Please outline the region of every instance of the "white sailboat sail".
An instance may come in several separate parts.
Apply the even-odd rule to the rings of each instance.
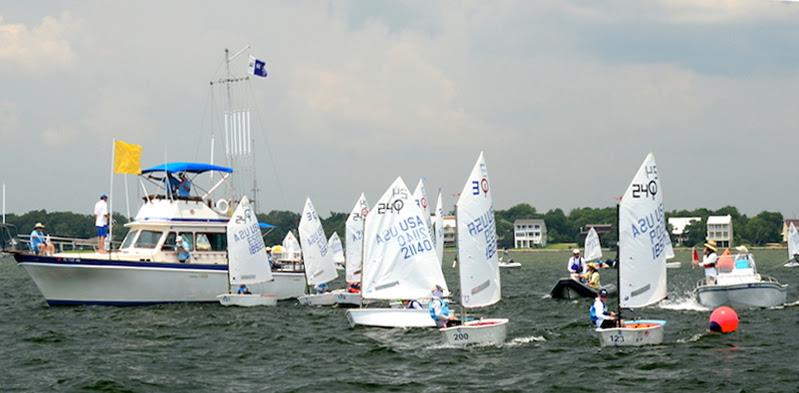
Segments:
[[[381,197],[375,207],[366,217],[362,290],[364,298],[375,299],[407,299],[429,297],[434,285],[440,285],[448,293],[446,283],[424,217],[424,212],[415,202],[409,190],[401,178],[397,178]]]
[[[258,221],[246,196],[241,200],[227,225],[227,235],[229,268],[229,281],[231,285],[247,285],[265,282],[273,280],[264,243]]]
[[[302,256],[302,253],[300,245],[298,241],[290,230],[285,237],[282,243],[284,255],[285,255],[287,259],[294,260],[300,260]]]
[[[590,261],[602,258],[603,254],[602,253],[600,240],[596,231],[594,227],[591,227],[586,237],[584,245],[584,252],[586,261]]]
[[[443,231],[443,219],[444,215],[441,190],[439,191],[434,215],[433,219],[432,226],[434,237],[436,253],[440,263],[444,264],[443,263],[444,234]]]
[[[345,238],[346,244],[346,261],[345,270],[347,282],[361,282],[361,273],[363,253],[363,240],[364,220],[369,211],[369,206],[364,194],[361,194],[358,200],[352,210],[345,224],[346,232]]]
[[[461,288],[461,302],[464,307],[471,308],[487,306],[497,302],[501,299],[500,277],[497,252],[497,239],[492,197],[485,160],[481,153],[458,199],[456,211],[457,218],[458,254]]]
[[[423,180],[420,179],[415,190],[413,194],[414,199],[416,204],[422,209],[423,213],[424,221],[428,228],[429,231],[432,225],[429,208],[429,200],[427,196],[426,191]],[[432,233],[431,236],[432,239]]]
[[[333,254],[328,246],[328,242],[319,218],[317,213],[310,199],[308,197],[304,207],[298,229],[304,257],[303,259],[305,268],[307,281],[309,285],[316,285],[334,280],[337,276],[337,272],[333,260]]]
[[[334,263],[339,264],[344,264],[345,261],[344,248],[338,235],[335,231],[331,236],[328,241],[328,246],[330,249]]]
[[[669,243],[663,201],[663,193],[654,155],[649,153],[622,197],[619,207],[619,245],[620,251],[619,274],[620,307],[643,307],[657,302],[666,297],[666,251]]]
[[[799,232],[792,222],[789,227],[788,240],[788,254],[789,259],[794,258],[794,255],[799,254]]]

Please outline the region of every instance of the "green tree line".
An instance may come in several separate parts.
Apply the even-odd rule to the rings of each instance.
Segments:
[[[536,208],[526,203],[520,203],[508,209],[495,211],[496,223],[500,247],[513,247],[513,222],[518,219],[543,219],[547,225],[548,243],[582,243],[581,229],[590,224],[612,224],[614,230],[600,237],[602,244],[607,247],[615,244],[617,240],[616,229],[616,207],[591,208],[587,207],[571,209],[567,215],[561,208],[551,209],[543,213],[538,212]],[[715,211],[703,208],[691,210],[675,210],[667,213],[666,217],[698,217],[702,220],[689,224],[685,229],[685,246],[701,245],[705,240],[707,217],[713,215],[731,215],[733,224],[734,243],[756,245],[782,242],[781,234],[783,223],[782,213],[765,211],[751,217],[740,213],[734,206],[726,206]],[[46,232],[55,236],[90,238],[95,236],[94,216],[89,214],[81,214],[70,212],[49,212],[45,210],[34,210],[20,215],[14,214],[7,215],[7,222],[16,226],[19,234],[28,234],[36,223],[40,222],[46,225]],[[276,226],[265,235],[265,241],[268,245],[280,243],[290,229],[297,235],[297,227],[301,214],[291,211],[275,210],[265,214],[258,214],[259,220]],[[344,229],[348,213],[330,212],[327,218],[322,218],[322,224],[327,235],[337,232],[344,242]],[[114,231],[114,240],[121,240],[127,231],[123,226],[128,221],[122,214],[114,213],[114,220],[117,230]]]

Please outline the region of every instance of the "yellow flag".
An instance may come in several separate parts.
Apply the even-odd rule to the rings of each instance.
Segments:
[[[141,174],[141,159],[142,145],[130,144],[120,140],[115,141],[114,162],[114,172],[117,174]]]

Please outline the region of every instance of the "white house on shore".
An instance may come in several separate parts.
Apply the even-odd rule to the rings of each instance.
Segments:
[[[445,246],[454,246],[455,242],[457,226],[456,217],[454,216],[443,216],[443,224],[444,242]]]
[[[547,243],[547,231],[545,221],[542,219],[518,219],[514,221],[514,248],[521,248],[544,247]]]
[[[731,215],[724,216],[709,216],[707,220],[707,239],[716,241],[718,247],[730,247],[733,242],[733,228]]]
[[[670,217],[668,220],[668,224],[672,227],[671,232],[675,237],[677,245],[683,244],[685,240],[685,229],[690,223],[695,222],[701,221],[701,217]]]

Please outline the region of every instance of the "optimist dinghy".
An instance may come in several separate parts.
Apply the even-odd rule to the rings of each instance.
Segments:
[[[497,250],[497,239],[492,197],[485,160],[481,153],[459,197],[456,208],[458,258],[460,262],[459,267],[461,302],[463,313],[460,325],[440,329],[443,342],[449,345],[472,345],[476,344],[495,345],[503,343],[506,339],[509,320],[504,318],[494,318],[470,320],[466,319],[466,309],[479,308],[493,305],[501,300],[501,289]]]
[[[375,207],[366,217],[364,231],[364,254],[362,270],[362,294],[364,302],[368,300],[424,299],[429,298],[431,289],[437,285],[442,286],[445,296],[448,292],[439,260],[436,254],[423,211],[414,201],[405,183],[401,178],[397,178],[381,197]],[[426,310],[394,308],[362,308],[347,310],[347,318],[351,326],[404,327],[435,327],[435,323]]]
[[[336,279],[338,275],[333,258],[334,254],[332,249],[328,245],[328,241],[320,220],[311,200],[307,197],[298,229],[305,267],[306,281],[311,290],[319,286],[326,286],[328,282]],[[298,297],[299,302],[304,305],[319,306],[331,306],[336,304],[338,295],[346,296],[346,292],[342,290],[335,292],[312,293]]]
[[[250,285],[273,281],[263,239],[258,222],[248,200],[245,195],[239,203],[233,215],[227,225],[227,236],[229,260],[229,267],[228,272],[230,287],[230,293],[217,295],[217,298],[222,305],[247,307],[258,306],[276,306],[277,298],[274,294],[262,293],[252,294],[247,290],[240,293],[234,293],[234,288],[245,288]]]
[[[784,264],[784,267],[799,267],[799,232],[792,222],[789,227],[788,240],[788,256],[789,260]]]
[[[333,260],[335,264],[336,270],[342,271],[345,270],[345,258],[343,246],[339,237],[335,231],[328,240],[328,247],[331,251],[333,256]]]
[[[650,153],[643,162],[636,175],[624,194],[617,208],[619,239],[618,277],[619,289],[617,316],[622,322],[616,327],[595,330],[599,337],[601,346],[636,346],[661,344],[663,340],[663,328],[667,321],[659,320],[621,320],[622,308],[638,308],[654,304],[666,297],[667,284],[666,263],[667,252],[670,247],[669,235],[666,228],[665,211],[660,180],[654,155]]]

